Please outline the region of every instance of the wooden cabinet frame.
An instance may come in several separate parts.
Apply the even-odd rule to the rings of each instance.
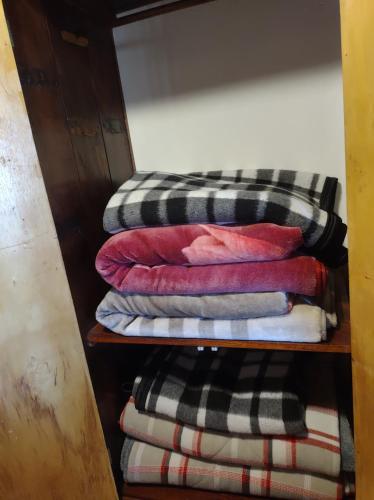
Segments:
[[[0,339],[1,378],[0,401],[2,426],[0,471],[1,475],[0,496],[11,500],[21,498],[47,498],[52,490],[56,493],[55,498],[99,498],[103,500],[116,498],[115,489],[88,374],[66,277],[34,146],[1,2],[0,7],[0,238],[0,259],[11,271],[22,259],[24,268],[11,274],[0,271],[1,295],[7,300],[13,296],[17,297],[17,307],[7,305],[3,322],[5,330]],[[374,0],[340,0],[345,119],[346,164],[348,209],[351,331],[355,429],[357,498],[364,500],[374,498],[374,322],[371,314],[374,308]],[[30,318],[19,309],[29,309],[32,302],[44,320],[30,327]],[[61,469],[56,471],[46,455],[61,456]],[[36,293],[31,297],[28,288],[31,281],[35,284]],[[53,304],[64,303],[63,314]],[[55,383],[49,388],[52,372]],[[39,476],[43,480],[36,485],[35,478]],[[104,140],[113,141],[112,137],[104,135]],[[188,6],[200,2],[184,2]],[[17,274],[22,271],[27,280]],[[37,206],[31,202],[38,198]]]
[[[374,2],[370,0],[340,0],[341,14],[342,56],[344,91],[345,137],[348,215],[350,298],[353,383],[355,434],[357,499],[362,500],[374,498],[374,323],[371,315],[374,308],[374,123]]]

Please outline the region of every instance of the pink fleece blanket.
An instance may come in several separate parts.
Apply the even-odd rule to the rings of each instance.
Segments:
[[[99,251],[96,261],[96,268],[103,278],[114,287],[122,292],[150,294],[187,294],[271,291],[283,291],[311,295],[317,295],[324,286],[326,270],[322,264],[310,257],[299,257],[282,261],[302,244],[300,228],[281,227],[271,224],[257,224],[257,225],[237,227],[225,227],[210,225],[191,225],[136,229],[119,233],[108,240]]]
[[[287,257],[303,244],[301,229],[297,227],[286,227],[268,223],[244,226],[228,227],[206,224],[198,224],[158,227],[150,227],[122,232],[110,238],[103,246],[98,255],[97,263],[100,267],[110,265],[111,261],[115,259],[125,263],[140,263],[146,265],[174,264],[199,265],[240,262],[280,260]]]

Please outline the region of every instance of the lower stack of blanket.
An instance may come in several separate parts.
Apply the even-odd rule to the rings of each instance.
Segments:
[[[158,349],[149,357],[135,382],[132,396],[122,412],[119,425],[126,434],[121,463],[125,480],[129,483],[145,483],[181,486],[275,498],[310,499],[339,499],[349,492],[350,485],[345,482],[343,473],[348,473],[353,467],[352,461],[353,443],[349,423],[344,414],[338,411],[331,365],[320,357],[305,360],[290,352],[250,351],[221,349],[216,353],[209,351],[199,352],[192,348]]]

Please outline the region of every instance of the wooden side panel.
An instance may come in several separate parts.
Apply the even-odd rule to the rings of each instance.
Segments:
[[[90,243],[89,218],[84,209],[85,198],[76,162],[76,158],[65,115],[65,106],[62,96],[49,33],[48,23],[39,0],[21,0],[17,2],[7,2],[7,11],[13,35],[17,60],[20,69],[25,97],[39,156],[66,267],[80,325],[84,329],[92,319],[95,306],[99,297],[105,289],[100,280],[93,271],[94,251]],[[39,84],[33,76],[39,72],[44,75],[45,84]],[[100,224],[98,220],[95,230],[100,231]]]
[[[102,227],[102,217],[104,208],[113,190],[131,175],[132,169],[131,153],[126,127],[126,122],[110,26],[96,24],[97,9],[104,7],[97,2],[89,2],[86,11],[67,2],[44,2],[40,0],[5,0],[6,12],[13,37],[14,49],[31,124],[55,223],[81,332],[85,334],[94,321],[94,312],[106,289],[105,285],[94,269],[95,254],[106,237]],[[105,24],[106,14],[103,10],[100,20]]]
[[[70,25],[65,23],[65,19],[60,17],[60,10],[55,8],[56,4],[50,4],[47,11],[49,29],[56,61],[58,76],[65,108],[66,119],[75,155],[77,172],[80,180],[81,188],[81,197],[86,231],[94,257],[99,247],[105,239],[105,235],[102,229],[102,218],[105,206],[112,193],[113,189],[101,128],[96,99],[91,80],[88,49],[89,39],[87,39],[87,45],[81,45],[63,40],[62,31],[69,32]],[[81,29],[85,28],[83,19],[81,25],[77,23],[79,12],[76,12],[75,21]],[[81,39],[86,37],[86,32],[82,31]],[[74,16],[75,12],[73,9],[68,15]],[[78,31],[77,38],[81,35]]]
[[[58,500],[81,500],[85,498],[111,500],[116,498],[116,494],[83,351],[57,238],[28,120],[2,7],[0,2],[0,259],[0,312],[2,323],[0,340],[0,498],[8,500],[35,500],[51,498]]]
[[[101,122],[113,186],[117,188],[134,172],[134,165],[127,121],[123,102],[117,62],[112,32],[108,33],[108,28],[97,27],[91,31],[89,49],[93,81],[97,99]]]
[[[91,242],[90,219],[91,213],[87,208],[85,187],[82,183],[76,161],[75,152],[67,124],[64,101],[62,95],[48,26],[48,22],[39,0],[5,1],[7,14],[13,37],[14,49],[28,112],[46,187],[70,285],[80,327],[84,332],[93,319],[93,314],[98,301],[105,291],[105,286],[94,271],[94,249]],[[98,220],[93,221],[91,227],[95,224],[96,233],[104,237],[99,216],[95,211]]]
[[[373,319],[374,293],[374,99],[374,28],[374,2],[370,0],[341,0],[342,44],[345,114],[347,181],[349,234],[349,255],[353,378],[357,482],[357,498],[364,500],[374,497],[374,418],[374,323]]]

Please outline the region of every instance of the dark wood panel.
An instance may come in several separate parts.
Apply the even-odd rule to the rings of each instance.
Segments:
[[[6,0],[7,15],[12,34],[16,59],[22,82],[27,108],[56,227],[81,331],[85,332],[93,324],[95,309],[107,287],[94,271],[94,261],[97,250],[106,237],[102,228],[102,217],[104,208],[114,189],[113,182],[117,185],[127,179],[131,172],[131,156],[125,123],[125,117],[111,29],[92,22],[85,11],[91,7],[94,14],[105,11],[102,2],[91,2],[85,6],[86,10],[61,2],[43,2],[39,0]],[[102,130],[105,123],[121,125],[121,133],[113,133],[112,129]],[[47,4],[48,12],[43,8]],[[104,13],[101,19],[106,20]]]
[[[75,160],[69,133],[65,125],[65,116],[64,107],[48,30],[47,20],[42,11],[40,0],[19,0],[15,2],[8,0],[6,4],[6,10],[12,34],[14,49],[32,129],[55,222],[58,230],[65,232],[68,227],[78,226],[81,222],[80,216],[79,179],[75,164]]]
[[[169,13],[172,12],[201,4],[210,2],[215,0],[180,0],[172,2],[166,3],[163,5],[148,8],[144,9],[139,12],[122,16],[115,19],[113,23],[113,27],[116,27],[124,25],[144,19]]]
[[[62,94],[49,33],[48,22],[39,0],[6,1],[8,19],[11,29],[16,59],[19,70],[28,113],[57,232],[79,323],[82,330],[92,324],[95,307],[98,299],[106,288],[92,271],[94,261],[90,246],[90,238],[86,227],[87,223],[82,204],[82,186],[70,134],[66,124],[65,106]]]
[[[55,11],[55,5],[48,4],[49,28],[57,66],[58,76],[61,86],[61,90],[65,106],[66,120],[74,150],[77,169],[81,185],[81,200],[83,207],[85,228],[90,242],[90,252],[93,258],[105,237],[102,228],[101,220],[105,206],[113,190],[103,137],[96,98],[92,83],[88,47],[67,41],[61,36],[61,32],[70,29],[59,18],[60,9]],[[82,19],[82,31],[75,34],[86,38],[88,29],[85,23],[86,19]],[[77,18],[80,13],[77,9],[75,16]]]
[[[112,0],[113,8],[113,10],[117,13],[125,12],[126,11],[140,8],[141,7],[145,7],[150,4],[154,3],[158,0]]]
[[[108,28],[96,28],[90,32],[90,42],[88,47],[92,71],[93,84],[96,96],[103,134],[113,186],[117,189],[134,171],[134,165],[130,139],[121,86],[112,32],[108,33]]]

